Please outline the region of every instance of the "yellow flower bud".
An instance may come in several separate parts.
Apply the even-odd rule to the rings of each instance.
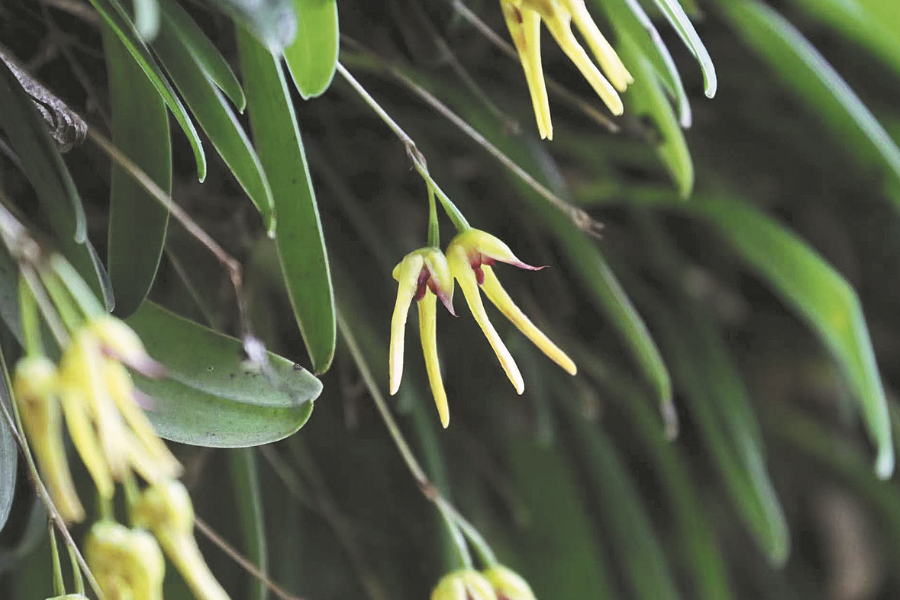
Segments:
[[[55,364],[45,357],[29,356],[20,360],[16,366],[13,381],[13,390],[22,421],[44,481],[63,519],[69,522],[78,522],[84,519],[84,510],[79,500],[71,477],[62,436],[62,419],[59,401],[56,395],[58,380]]]
[[[92,320],[87,327],[96,337],[105,353],[135,370],[145,375],[152,377],[162,375],[163,367],[149,356],[137,334],[122,321],[109,315],[103,315]]]
[[[101,521],[94,525],[88,535],[85,544],[85,558],[105,595],[110,599],[151,600],[162,600],[162,587],[165,571],[165,562],[161,551],[155,539],[148,532],[138,529],[132,530],[112,521]]]
[[[463,569],[444,576],[433,590],[431,596],[431,600],[498,600],[491,583],[479,572],[469,569]]]
[[[494,565],[482,571],[483,574],[493,587],[497,596],[498,600],[536,600],[533,592],[530,586],[520,575],[506,567],[499,565]]]

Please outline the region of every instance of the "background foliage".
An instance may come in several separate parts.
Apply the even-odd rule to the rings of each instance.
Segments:
[[[389,273],[402,256],[425,243],[428,195],[403,146],[339,73],[332,82],[339,21],[342,63],[414,140],[434,178],[476,226],[503,238],[524,261],[552,266],[539,274],[503,272],[512,296],[579,363],[579,376],[569,380],[510,327],[500,328],[526,378],[526,395],[516,397],[471,318],[440,318],[438,335],[453,422],[440,431],[418,352],[408,352],[405,383],[391,405],[431,479],[486,536],[503,562],[522,572],[540,598],[829,598],[855,600],[896,597],[900,584],[892,565],[900,550],[900,490],[892,478],[892,432],[900,423],[892,391],[900,375],[896,272],[900,263],[900,111],[900,19],[892,0],[682,1],[704,43],[689,50],[672,1],[596,0],[588,5],[637,80],[625,98],[625,116],[612,122],[579,74],[549,42],[543,50],[556,129],[553,142],[539,142],[521,69],[478,28],[477,19],[507,39],[496,1],[351,0],[278,2],[137,0],[123,11],[114,0],[41,0],[0,4],[3,51],[110,140],[244,267],[240,307],[228,271],[93,137],[65,153],[28,117],[34,106],[4,71],[0,123],[5,133],[0,182],[7,198],[72,261],[174,375],[142,386],[162,401],[150,417],[178,450],[199,515],[286,591],[309,598],[423,598],[449,566],[441,521],[403,465],[369,397],[387,388],[387,345],[395,285]],[[0,431],[0,598],[50,597],[50,562],[43,517],[5,429]],[[270,351],[280,385],[242,371],[240,343],[205,329],[241,337],[241,310]],[[272,593],[208,544],[209,563],[233,597],[262,598]],[[6,358],[16,357],[15,267],[5,254],[0,262],[0,302]],[[166,599],[190,597],[175,575],[168,576]],[[715,85],[703,45],[716,66],[718,93],[706,100]]]

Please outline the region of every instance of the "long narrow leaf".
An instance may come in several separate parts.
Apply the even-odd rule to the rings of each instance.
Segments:
[[[297,31],[297,19],[294,6],[294,0],[206,0],[211,4],[230,16],[245,28],[273,54],[280,54],[286,46],[296,39]]]
[[[124,317],[135,311],[146,296],[155,278],[165,240],[169,212],[163,207],[123,169],[114,163],[111,177],[107,264],[117,303],[117,314]],[[112,138],[115,145],[131,160],[154,180],[165,192],[170,193],[172,182],[172,156],[168,115],[165,104],[132,56],[118,38],[107,29],[104,36],[104,52],[107,64],[112,116]]]
[[[249,113],[254,139],[273,190],[279,218],[275,238],[282,270],[292,307],[315,371],[321,373],[328,369],[334,355],[336,339],[336,319],[331,275],[314,192],[299,130],[284,75],[277,60],[245,32],[239,29],[238,40],[243,74],[247,89]]]
[[[338,59],[339,41],[338,13],[336,0],[294,0],[298,24],[298,33],[293,43],[283,51],[291,76],[298,91],[305,100],[322,95],[329,86],[335,74]]]
[[[264,224],[271,236],[274,232],[276,218],[272,193],[261,164],[245,132],[219,90],[207,76],[171,21],[167,17],[163,22],[158,36],[153,46],[165,68],[172,78],[194,115],[229,168],[262,215]]]
[[[693,54],[701,66],[704,79],[705,93],[709,98],[713,98],[717,90],[717,78],[715,68],[708,52],[678,0],[654,0],[687,47]]]
[[[0,532],[4,528],[11,510],[16,488],[18,457],[18,449],[6,419],[0,418]],[[0,402],[9,416],[13,414],[11,387],[7,369],[2,352],[0,352],[0,388]]]
[[[245,556],[266,576],[268,568],[268,557],[262,495],[263,490],[259,476],[256,455],[251,447],[229,451],[229,463],[237,507],[238,521],[244,540]],[[249,600],[267,600],[268,590],[264,581],[254,576],[250,584],[250,589],[245,597]]]

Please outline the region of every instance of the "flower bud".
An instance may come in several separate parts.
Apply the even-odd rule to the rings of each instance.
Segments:
[[[498,564],[490,567],[482,571],[483,575],[490,583],[495,591],[498,600],[535,600],[535,596],[529,585],[520,575],[508,568]]]
[[[87,326],[98,339],[104,351],[112,357],[139,372],[150,377],[163,375],[163,367],[149,356],[137,334],[120,319],[107,315],[94,318]]]
[[[432,592],[431,600],[498,600],[491,583],[480,573],[471,569],[464,569],[450,573],[442,578]]]
[[[138,600],[162,600],[162,588],[165,572],[165,562],[161,551],[156,541],[148,532],[138,529],[133,530],[112,521],[100,521],[93,526],[87,537],[85,545],[85,558],[105,595],[110,599],[123,598]]]

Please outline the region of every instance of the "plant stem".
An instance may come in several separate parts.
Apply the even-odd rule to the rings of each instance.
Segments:
[[[53,583],[54,593],[57,597],[65,595],[65,586],[63,578],[61,565],[56,538],[52,522],[48,520],[48,527],[51,549],[51,554],[53,574]]]
[[[429,205],[429,212],[428,235],[427,242],[428,246],[438,248],[440,247],[439,223],[436,209],[435,194],[434,190],[429,185],[428,189]]]
[[[44,355],[38,313],[38,309],[34,295],[20,274],[19,289],[19,298],[20,318],[26,355],[32,357]]]

